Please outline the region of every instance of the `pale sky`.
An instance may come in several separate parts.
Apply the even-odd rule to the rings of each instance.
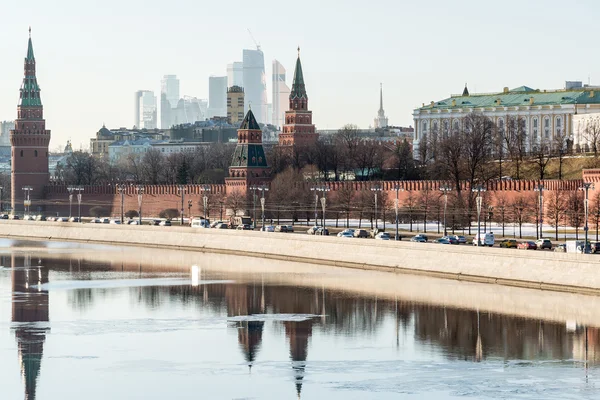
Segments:
[[[136,90],[149,89],[159,93],[161,76],[175,73],[181,81],[181,94],[208,99],[208,76],[226,74],[226,63],[242,60],[242,49],[255,47],[246,29],[251,30],[264,51],[269,102],[271,98],[271,61],[277,58],[288,71],[288,85],[292,78],[297,49],[300,45],[305,80],[314,122],[318,129],[336,129],[350,122],[364,128],[372,124],[378,108],[380,81],[384,86],[384,108],[391,124],[406,126],[413,124],[412,111],[417,106],[461,92],[466,81],[471,92],[495,92],[523,85],[544,89],[562,88],[566,79],[600,84],[600,53],[597,48],[598,31],[594,22],[600,11],[600,3],[593,0],[506,0],[498,2],[475,0],[439,0],[417,1],[389,0],[208,1],[188,0],[32,0],[25,1],[2,1],[0,30],[0,120],[15,119],[29,28],[31,24],[38,76],[48,129],[52,130],[51,149],[61,146],[70,138],[76,148],[89,146],[89,140],[104,123],[110,128],[133,125],[133,95]]]

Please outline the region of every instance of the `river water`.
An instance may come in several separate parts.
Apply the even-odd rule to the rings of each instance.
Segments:
[[[359,271],[214,255],[44,242],[17,242],[0,240],[0,399],[326,399],[563,399],[600,398],[600,370],[598,298]]]

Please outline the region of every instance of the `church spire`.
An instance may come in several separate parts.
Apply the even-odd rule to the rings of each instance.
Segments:
[[[382,87],[382,83],[380,83],[380,107],[379,111],[382,112],[383,112],[383,102]]]
[[[31,37],[31,27],[29,27],[29,34],[28,47],[26,60],[29,61],[35,61]]]

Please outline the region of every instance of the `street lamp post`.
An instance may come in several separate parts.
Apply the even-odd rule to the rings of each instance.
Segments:
[[[124,222],[124,197],[126,189],[126,185],[123,183],[119,184],[119,182],[116,186],[117,190],[121,196],[121,217],[120,219],[122,225]]]
[[[313,187],[312,186],[311,191],[315,191],[315,227],[317,224],[316,222],[318,217],[317,216],[318,192],[322,192],[321,204],[322,208],[322,226],[323,228],[320,235],[324,235],[325,225],[326,196],[326,192],[330,191],[330,190],[327,186],[323,185],[324,186],[317,187]]]
[[[204,219],[206,222],[207,218],[208,197],[206,193],[206,192],[210,193],[211,189],[211,186],[207,185],[204,186],[200,188],[203,193],[203,199],[202,197],[203,203],[203,213]]]
[[[72,214],[71,209],[73,194],[73,192],[77,192],[78,210],[78,221],[81,222],[81,209],[82,193],[81,193],[84,189],[85,188],[79,186],[77,187],[69,187],[67,188],[70,194],[69,195],[69,201],[70,205],[69,210],[69,218],[71,218]]]
[[[26,187],[22,187],[22,189],[25,193],[25,198],[24,202],[25,214],[29,214],[29,210],[31,205],[30,194],[30,193],[33,189],[33,188],[29,186],[24,186]]]
[[[253,231],[256,227],[256,190],[260,190],[258,186],[251,186],[250,189],[252,190],[253,204]]]
[[[183,185],[178,185],[178,191],[180,192],[181,196],[181,226],[185,225],[184,224],[184,209],[185,193],[186,187]]]
[[[375,219],[375,230],[377,233],[378,229],[378,202],[378,192],[382,191],[381,185],[377,184],[375,186],[371,187],[371,191],[375,192],[374,193]]]
[[[447,208],[448,192],[452,190],[451,186],[445,185],[440,187],[440,189],[443,193],[444,197],[444,211],[443,215],[444,223],[444,236],[448,236],[447,229],[447,222],[446,218],[447,214]]]
[[[398,185],[394,185],[394,190],[396,191],[395,208],[395,221],[396,227],[395,240],[398,241],[399,239],[399,191],[404,191],[404,188],[402,188]]]
[[[585,236],[584,253],[587,253],[588,239],[588,229],[589,231],[588,222],[588,210],[589,196],[588,198],[590,188],[593,189],[594,187],[593,183],[586,182],[578,189],[585,191],[584,209],[585,213],[585,226],[584,228]]]
[[[314,212],[315,216],[314,221],[315,221],[314,225],[317,226],[318,226],[318,213],[317,209],[318,205],[318,201],[319,197],[317,193],[315,193],[315,203]],[[314,190],[314,188],[311,188],[311,190]]]
[[[261,197],[260,201],[261,205],[261,210],[262,214],[261,216],[262,224],[261,231],[264,231],[265,229],[265,192],[269,190],[269,188],[265,186],[258,186],[255,188],[261,192]]]
[[[477,185],[476,187],[472,188],[472,192],[476,192],[477,194],[476,200],[477,210],[477,246],[481,246],[480,218],[481,212],[482,203],[482,199],[481,192],[485,192],[487,190],[481,185]]]
[[[142,225],[142,208],[143,196],[145,189],[142,185],[137,185],[136,190],[138,194],[138,211],[139,225]]]
[[[3,201],[2,193],[3,195],[3,188],[4,190],[3,186],[0,186],[0,212],[4,211],[3,210],[3,204],[2,199]]]
[[[543,184],[539,183],[534,189],[534,191],[539,192],[539,215],[537,219],[538,219],[539,225],[539,230],[536,226],[536,231],[537,239],[538,239],[542,238],[543,234],[542,235],[543,225],[543,192],[545,189]]]

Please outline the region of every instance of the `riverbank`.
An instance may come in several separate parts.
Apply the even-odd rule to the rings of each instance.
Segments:
[[[600,259],[593,255],[492,248],[480,248],[468,246],[451,246],[406,242],[381,241],[246,231],[193,229],[186,227],[173,227],[91,224],[75,224],[21,221],[0,221],[0,237],[20,239],[52,240],[88,243],[173,249],[237,255],[331,266],[429,276],[448,279],[557,291],[600,295]]]

